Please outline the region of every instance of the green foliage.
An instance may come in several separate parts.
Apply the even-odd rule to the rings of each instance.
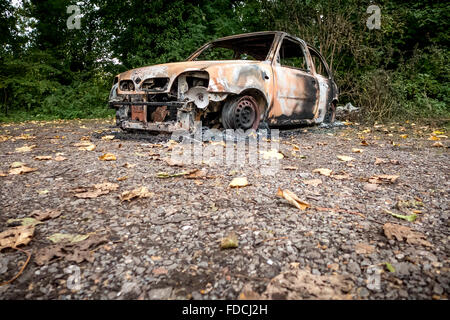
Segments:
[[[67,29],[67,5],[81,2],[66,0],[39,1],[25,0],[22,7],[15,6],[9,0],[0,0],[0,121],[28,119],[75,118],[110,116],[114,113],[105,106],[114,75],[129,69],[149,65],[183,60],[205,42],[223,36],[247,32],[270,30],[286,31],[305,40],[319,49],[331,66],[340,90],[340,103],[351,102],[361,108],[362,120],[381,121],[396,118],[449,118],[449,35],[450,7],[445,2],[380,0],[376,3],[381,9],[381,30],[370,30],[365,26],[368,15],[365,10],[373,1],[351,0],[192,0],[113,1],[107,0],[85,0],[80,6],[82,15],[81,29]]]

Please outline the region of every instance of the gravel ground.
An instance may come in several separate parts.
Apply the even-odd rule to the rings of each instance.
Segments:
[[[449,299],[449,270],[448,194],[450,182],[448,143],[444,129],[407,123],[368,127],[356,124],[330,128],[310,127],[282,131],[280,135],[280,170],[273,176],[263,176],[257,166],[192,164],[181,167],[170,166],[162,159],[169,155],[173,145],[167,135],[127,134],[115,129],[111,120],[85,120],[6,124],[0,125],[0,233],[19,224],[6,222],[10,219],[29,217],[35,211],[55,210],[62,214],[36,225],[31,242],[19,248],[31,253],[31,259],[17,279],[0,287],[0,299],[236,299],[240,298],[301,299]],[[47,238],[56,233],[89,235],[89,239],[71,245],[73,249],[92,239],[84,248],[90,258],[81,262],[69,258],[66,247],[59,256],[43,262],[39,260],[53,243]],[[0,254],[0,282],[14,278],[27,259],[24,252],[5,247]],[[385,223],[408,227],[422,237],[422,242],[387,237],[384,231]],[[89,199],[74,196],[102,182],[118,183],[117,187]],[[311,207],[301,211],[277,195],[278,188],[290,190]],[[193,169],[204,169],[205,176],[192,180],[182,176],[163,179],[156,177],[159,172],[175,173]],[[145,186],[150,194],[127,201],[120,201],[121,193]],[[38,170],[21,174],[8,174],[12,163],[18,161]],[[224,250],[220,248],[221,239],[234,232],[239,242],[238,247]],[[229,188],[230,181],[237,176],[246,176],[250,185],[240,188]],[[384,183],[369,183],[368,179],[381,174],[399,176]],[[79,150],[74,144],[89,141],[97,147],[92,151]],[[417,219],[412,222],[397,218],[388,212],[404,215],[416,213]],[[334,170],[330,177],[312,172],[319,167]],[[117,158],[113,161],[101,161],[98,157],[110,152]],[[75,271],[79,271],[79,287],[72,287]],[[352,156],[352,161],[340,161],[338,155]],[[35,156],[52,156],[52,160],[37,160]],[[31,151],[16,148],[34,145]],[[113,140],[101,139],[109,135],[115,136]],[[59,156],[67,160],[54,161]]]

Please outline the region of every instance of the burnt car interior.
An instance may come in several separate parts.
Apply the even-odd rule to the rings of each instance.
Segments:
[[[295,68],[307,71],[308,69],[305,56],[301,45],[285,37],[282,44],[279,52],[278,61],[282,66]]]

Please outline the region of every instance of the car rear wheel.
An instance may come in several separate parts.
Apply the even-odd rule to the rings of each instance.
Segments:
[[[330,104],[325,115],[324,120],[325,123],[334,123],[336,114],[336,107],[335,103],[330,103]]]
[[[225,129],[240,129],[244,130],[253,129],[257,129],[259,125],[260,121],[260,110],[256,101],[254,98],[248,95],[238,96],[233,97],[226,102],[222,110],[222,124]]]

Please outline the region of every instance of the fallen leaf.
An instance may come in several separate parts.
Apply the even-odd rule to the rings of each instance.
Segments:
[[[24,217],[26,218],[11,219],[7,220],[7,223],[8,225],[16,223],[20,223],[20,225],[25,226],[34,226],[41,223],[43,223],[34,218],[28,217]]]
[[[397,218],[398,218],[409,221],[410,222],[414,222],[416,220],[417,216],[416,214],[408,215],[403,215],[397,214],[388,210],[385,210],[385,212],[386,212]]]
[[[86,141],[82,142],[74,144],[74,146],[79,147],[78,149],[84,151],[91,151],[95,150],[96,146],[90,142],[89,141]]]
[[[388,161],[384,159],[380,158],[376,158],[375,161],[375,165],[384,164],[382,163],[387,163]]]
[[[159,178],[166,178],[177,177],[181,176],[188,175],[194,172],[199,169],[195,169],[193,170],[180,172],[178,173],[170,174],[166,172],[158,172],[156,176]]]
[[[43,248],[38,250],[35,255],[35,262],[39,265],[47,264],[54,258],[64,258],[66,261],[80,263],[85,260],[93,263],[95,257],[92,250],[95,247],[107,241],[107,239],[102,236],[93,235],[88,238],[82,241],[76,242],[74,243],[70,242],[66,242],[58,244],[54,244]]]
[[[37,169],[24,166],[20,166],[22,167],[13,168],[9,170],[9,174],[14,175],[22,174],[31,172],[36,171],[37,171]]]
[[[389,240],[394,239],[394,238],[398,241],[402,241],[406,240],[407,243],[415,245],[432,246],[432,244],[425,240],[425,235],[419,232],[415,231],[408,227],[400,225],[390,223],[386,223],[383,227],[384,233]]]
[[[350,175],[344,172],[339,173],[341,174],[335,174],[331,175],[332,178],[338,180],[345,180],[350,178]]]
[[[408,136],[407,134],[402,134],[404,135],[400,135],[400,136],[402,139],[406,139]]]
[[[395,268],[388,262],[385,262],[385,265],[388,271],[393,273],[395,272]]]
[[[433,141],[437,141],[442,140],[438,137],[434,136],[431,136],[427,139]]]
[[[75,243],[86,240],[90,235],[88,234],[81,235],[79,234],[68,234],[60,233],[56,233],[46,238],[52,242],[55,243],[66,242]]]
[[[159,275],[164,275],[168,273],[168,270],[166,268],[160,267],[158,268],[156,268],[152,270],[152,272],[153,274],[158,276]]]
[[[130,191],[126,191],[122,193],[119,197],[121,201],[130,201],[135,198],[145,198],[150,197],[154,195],[154,193],[148,191],[147,187],[143,186],[144,187],[137,188]]]
[[[220,244],[220,248],[223,249],[237,248],[239,243],[237,238],[236,234],[232,232],[226,237],[222,239],[221,240]]]
[[[125,163],[123,166],[123,167],[128,168],[133,168],[137,165],[135,164]]]
[[[440,142],[436,142],[432,144],[432,147],[444,147],[444,145]]]
[[[352,147],[352,152],[355,153],[362,153],[363,151],[363,149],[353,148]]]
[[[31,213],[31,217],[32,217],[40,221],[44,221],[46,220],[55,218],[61,215],[61,211],[53,209],[48,209],[44,210],[36,210]]]
[[[302,182],[308,185],[311,185],[315,187],[319,185],[320,184],[322,184],[322,180],[320,179],[312,179],[308,180],[305,180]]]
[[[366,243],[357,243],[355,246],[355,252],[358,254],[370,254],[374,252],[375,251],[375,247],[370,245]]]
[[[351,157],[343,155],[339,155],[336,157],[340,160],[345,162],[355,160],[353,157]]]
[[[42,160],[40,161],[45,160],[52,160],[52,156],[35,156],[35,158],[33,159],[38,160]]]
[[[384,174],[380,175],[376,175],[370,178],[369,179],[369,183],[377,184],[390,183],[395,183],[396,181],[399,177],[398,175],[387,175]]]
[[[21,162],[14,162],[10,164],[10,168],[18,168],[23,166],[26,165],[25,163]]]
[[[0,177],[4,177],[8,176],[8,174],[2,171],[0,171]]]
[[[237,178],[233,178],[229,185],[229,187],[234,188],[244,187],[249,185],[248,181],[246,177],[235,177]]]
[[[128,179],[128,176],[123,176],[116,179],[118,181],[123,181]]]
[[[56,156],[54,159],[54,160],[59,162],[62,161],[67,160],[67,158],[62,156]]]
[[[101,139],[106,141],[108,140],[112,140],[116,137],[113,135],[106,135],[101,138]]]
[[[323,168],[317,168],[319,169],[315,169],[311,172],[316,173],[318,173],[325,176],[330,176],[332,172],[332,170],[331,169]]]
[[[285,189],[283,190],[280,188],[278,188],[277,195],[283,198],[289,202],[291,204],[299,209],[303,211],[311,207],[308,203],[304,202],[297,197],[294,193],[289,190]]]
[[[115,183],[105,182],[104,183],[96,184],[90,188],[88,189],[83,188],[79,189],[71,190],[76,193],[74,197],[87,199],[88,198],[95,198],[101,195],[103,195],[107,194],[111,191],[114,191],[118,189],[119,185]]]
[[[272,149],[269,151],[261,151],[259,152],[263,155],[263,159],[267,160],[272,158],[276,159],[280,159],[279,160],[284,158],[284,155],[277,150],[276,149]]]
[[[15,248],[21,245],[27,245],[31,240],[35,229],[34,226],[28,225],[30,226],[21,226],[10,228],[0,233],[0,251],[6,248]]]
[[[201,170],[196,170],[193,172],[185,176],[185,178],[190,179],[198,179],[206,177],[207,173],[206,169],[199,169]]]
[[[283,170],[298,170],[298,167],[294,166],[287,166],[283,167]]]
[[[363,146],[368,146],[369,144],[369,142],[368,144],[366,140],[363,140],[359,143]]]
[[[32,145],[30,146],[26,145],[22,147],[20,147],[15,149],[15,152],[19,153],[30,152],[34,147],[35,149],[36,145]]]
[[[99,160],[106,161],[114,161],[116,160],[116,156],[113,154],[109,153],[105,153],[105,154],[99,157]]]

